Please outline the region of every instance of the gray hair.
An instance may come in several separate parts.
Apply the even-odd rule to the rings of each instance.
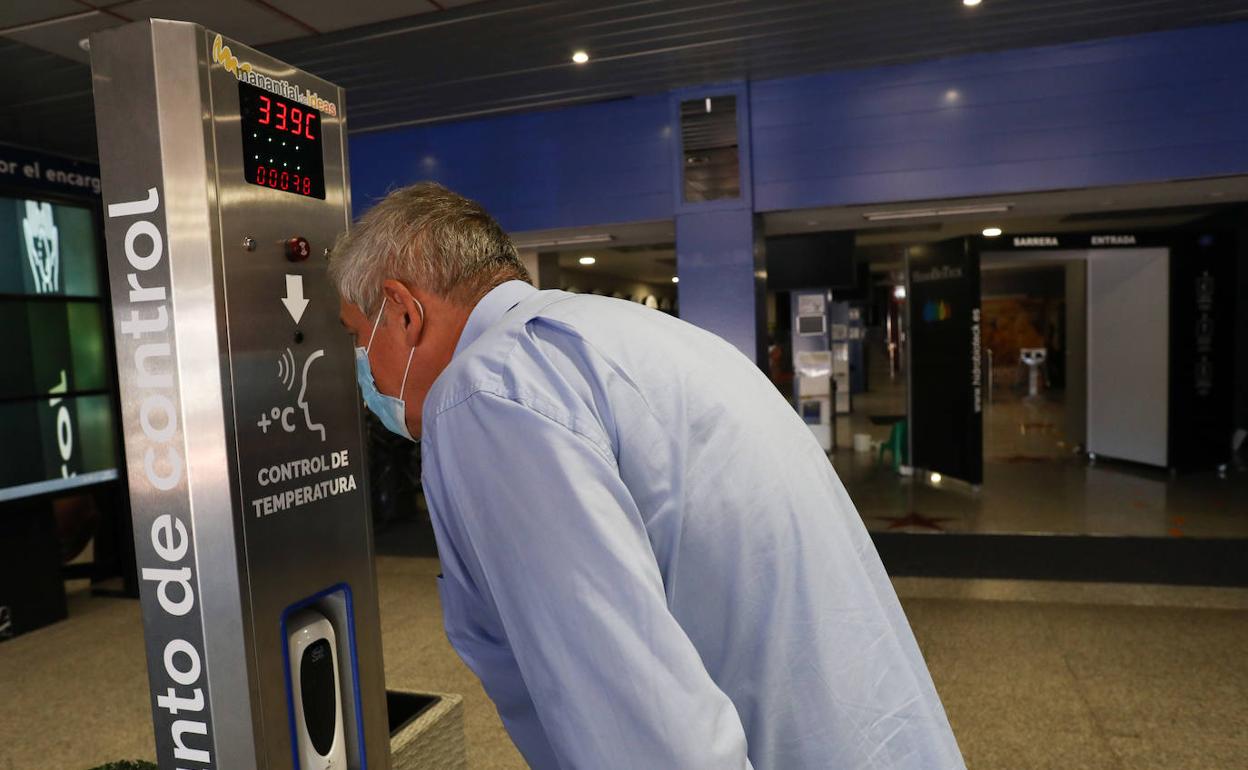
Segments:
[[[370,314],[378,305],[383,280],[394,278],[460,304],[473,304],[496,286],[510,279],[531,280],[510,238],[481,205],[432,182],[422,182],[393,191],[364,214],[349,232],[343,234],[335,245],[328,271],[341,296]]]

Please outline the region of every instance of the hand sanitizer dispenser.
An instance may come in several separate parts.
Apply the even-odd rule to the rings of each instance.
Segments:
[[[333,626],[325,616],[313,609],[305,609],[292,616],[288,624],[288,639],[291,691],[295,723],[295,731],[300,770],[346,770],[347,766],[341,701],[340,668],[337,656],[337,640]]]

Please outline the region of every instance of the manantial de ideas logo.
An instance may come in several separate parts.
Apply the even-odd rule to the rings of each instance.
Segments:
[[[212,59],[239,80],[269,91],[283,97],[299,102],[331,116],[337,116],[337,103],[326,100],[314,91],[305,91],[299,86],[284,79],[270,77],[256,72],[250,62],[241,61],[223,41],[222,36],[218,34],[215,38],[212,49]]]

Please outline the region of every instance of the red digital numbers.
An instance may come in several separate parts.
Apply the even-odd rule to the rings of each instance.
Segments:
[[[306,111],[296,106],[289,106],[283,101],[279,100],[275,103],[269,96],[259,95],[259,117],[257,121],[259,125],[270,126],[277,130],[287,132],[299,137],[313,140],[317,138],[313,133],[313,123],[318,117],[317,113],[310,111]]]
[[[262,165],[257,165],[255,175],[255,183],[275,189],[300,193],[304,195],[312,195],[311,177]]]

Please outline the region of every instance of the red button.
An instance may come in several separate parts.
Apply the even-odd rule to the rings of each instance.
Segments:
[[[289,261],[296,262],[306,260],[310,255],[311,251],[309,243],[306,238],[300,236],[296,236],[288,239],[285,244],[286,257]]]

